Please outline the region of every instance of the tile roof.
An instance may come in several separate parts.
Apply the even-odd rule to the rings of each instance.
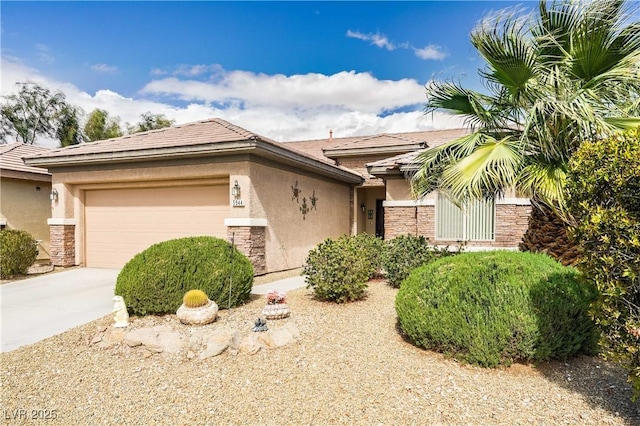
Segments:
[[[425,142],[427,147],[434,147],[458,138],[469,133],[469,129],[447,129],[445,130],[432,130],[396,133],[386,133],[375,135],[347,137],[340,138],[285,142],[282,144],[290,145],[300,151],[305,152],[316,157],[325,157],[325,152],[338,151],[345,151],[351,149],[370,149],[392,147],[396,147],[400,149],[414,147]]]
[[[122,153],[150,149],[184,147],[225,142],[243,141],[259,139],[266,142],[277,143],[265,137],[256,134],[218,118],[211,119],[144,132],[127,135],[120,137],[100,141],[84,143],[54,150],[42,155],[34,156],[34,158],[43,157],[49,158],[75,156],[79,156],[87,154],[110,153],[117,152]]]
[[[28,166],[23,162],[23,157],[39,154],[52,151],[49,148],[20,143],[15,143],[11,144],[4,144],[0,145],[0,171],[9,171],[29,173],[48,176],[50,175],[46,169]]]
[[[142,161],[181,157],[193,157],[205,155],[223,155],[247,153],[251,152],[276,161],[294,164],[305,169],[312,170],[348,181],[362,181],[362,176],[354,171],[338,166],[331,159],[316,157],[242,128],[219,118],[211,119],[99,141],[70,146],[31,156],[26,159],[27,164],[51,168],[69,165],[100,164],[133,161]]]

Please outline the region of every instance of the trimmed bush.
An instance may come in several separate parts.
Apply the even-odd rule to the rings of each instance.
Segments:
[[[429,240],[422,236],[406,235],[401,235],[396,237],[388,242],[387,255],[384,261],[384,268],[389,285],[398,289],[403,280],[408,277],[411,271],[420,266],[424,265],[441,257],[450,256],[459,252],[451,252],[446,248],[434,248],[429,246]]]
[[[570,161],[566,187],[568,210],[575,220],[568,233],[579,246],[579,258],[577,266],[598,289],[600,296],[593,306],[592,313],[598,327],[602,332],[601,349],[607,359],[620,361],[627,370],[634,390],[634,398],[640,398],[640,130],[616,137],[582,144]]]
[[[353,239],[353,243],[358,247],[360,254],[369,264],[368,268],[369,274],[369,278],[382,275],[383,263],[386,257],[387,249],[386,243],[380,238],[367,233],[361,233],[351,237]]]
[[[306,275],[307,288],[313,288],[315,296],[321,300],[343,303],[361,299],[366,295],[367,282],[375,273],[377,269],[375,264],[377,260],[373,260],[371,251],[375,244],[370,238],[359,236],[349,236],[345,235],[335,240],[329,238],[310,251],[303,269],[303,274]]]
[[[223,239],[202,236],[170,240],[156,244],[135,256],[124,266],[117,279],[115,293],[123,297],[130,312],[139,315],[174,313],[183,302],[183,297],[188,290],[197,289],[204,291],[209,298],[221,307],[234,306],[247,300],[251,291],[253,280],[253,268],[248,258]]]
[[[395,303],[401,329],[418,346],[452,355],[463,361],[485,367],[508,365],[515,361],[543,361],[553,358],[563,359],[578,353],[593,353],[597,339],[594,326],[588,315],[589,304],[596,298],[596,290],[591,286],[580,282],[577,270],[563,266],[546,255],[530,253],[497,251],[468,253],[440,259],[413,271],[400,287]]]
[[[16,275],[23,275],[27,274],[29,268],[35,261],[38,253],[36,245],[36,241],[29,233],[19,230],[7,230],[0,231],[0,278],[4,279],[12,277]]]

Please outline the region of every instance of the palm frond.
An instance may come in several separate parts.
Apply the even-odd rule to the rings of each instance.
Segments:
[[[515,179],[519,171],[522,158],[517,140],[508,136],[500,140],[485,135],[484,142],[476,147],[472,153],[447,167],[443,171],[439,186],[443,188],[456,200],[466,200],[472,198],[484,198],[492,196],[506,188],[512,187],[515,183]]]
[[[566,179],[566,165],[551,163],[544,160],[539,162],[533,162],[525,166],[520,172],[516,180],[515,187],[518,192],[526,196],[534,203],[540,204],[556,210],[564,210],[565,201],[564,198],[564,186]]]

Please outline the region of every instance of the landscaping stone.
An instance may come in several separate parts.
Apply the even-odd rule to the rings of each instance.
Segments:
[[[99,328],[89,343],[103,349],[113,348],[119,345],[124,345],[130,348],[141,348],[145,349],[143,356],[162,353],[169,355],[176,355],[182,353],[188,359],[198,358],[202,360],[217,356],[228,350],[231,355],[236,355],[241,352],[252,355],[262,350],[270,350],[285,346],[299,339],[300,335],[297,325],[290,320],[265,332],[245,332],[246,336],[235,328],[224,325],[214,326],[190,327],[179,324],[173,316],[162,317],[162,323],[158,325],[159,319],[154,320],[147,317],[132,324],[136,327],[132,329],[116,328],[112,326]]]

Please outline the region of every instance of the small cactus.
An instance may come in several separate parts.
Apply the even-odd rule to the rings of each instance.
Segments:
[[[186,307],[193,308],[201,307],[207,305],[209,301],[209,299],[207,295],[204,291],[195,289],[194,290],[190,290],[185,294],[183,298],[183,302]]]

